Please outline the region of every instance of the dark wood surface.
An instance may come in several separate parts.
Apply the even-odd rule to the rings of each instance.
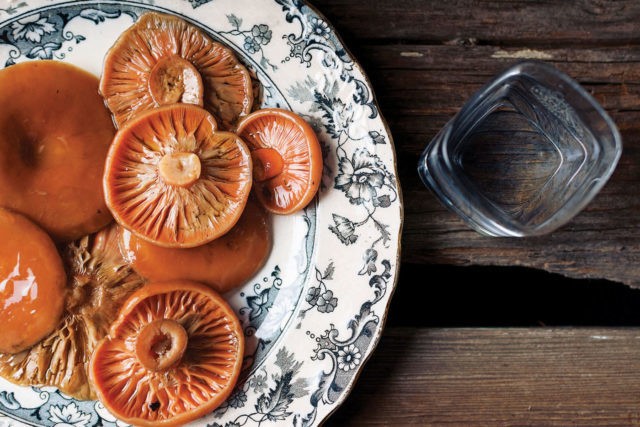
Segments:
[[[311,0],[312,4],[329,19],[368,75],[394,139],[405,208],[399,288],[445,285],[426,278],[434,265],[528,266],[576,278],[603,278],[640,288],[640,96],[640,2],[633,0],[530,1],[522,0],[487,1],[475,0]],[[640,331],[633,329],[509,329],[429,329],[417,324],[388,327],[381,343],[349,399],[326,425],[591,425],[640,425],[640,390],[638,358]],[[417,159],[426,145],[477,89],[509,65],[526,58],[545,60],[576,79],[605,107],[620,129],[624,145],[623,157],[610,181],[586,209],[560,230],[544,237],[524,239],[491,238],[478,235],[442,206],[421,183],[416,172]],[[395,306],[396,313],[410,308]],[[525,272],[518,282],[527,281]]]
[[[341,409],[327,422],[326,426],[367,426],[450,425],[454,426],[491,425],[547,425],[567,426],[640,425],[640,371],[632,360],[637,360],[640,349],[640,329],[478,329],[434,329],[396,328],[387,331],[376,355],[366,367],[353,394]]]

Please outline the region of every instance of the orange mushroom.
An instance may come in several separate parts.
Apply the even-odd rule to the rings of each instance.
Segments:
[[[261,109],[242,119],[238,125],[237,132],[250,148],[253,162],[253,176],[255,193],[266,209],[275,214],[290,214],[305,208],[316,194],[321,181],[323,165],[321,147],[311,126],[299,116],[289,111],[280,109]]]
[[[242,366],[244,346],[244,336],[236,315],[220,295],[205,285],[187,281],[175,281],[148,284],[133,294],[124,305],[108,336],[98,345],[91,359],[90,378],[96,389],[99,399],[110,412],[123,421],[139,426],[170,426],[181,425],[209,413],[226,400],[236,383]]]
[[[63,312],[66,278],[63,263],[54,243],[46,233],[22,215],[0,208],[0,277],[0,323],[3,329],[0,341],[0,352],[15,353],[28,349],[41,340],[54,330]]]
[[[216,116],[223,128],[230,129],[240,116],[246,115],[252,107],[253,97],[251,78],[245,67],[240,64],[231,50],[212,40],[201,30],[174,16],[151,12],[142,15],[136,23],[122,34],[106,55],[100,90],[119,127],[123,125],[141,112],[165,105],[181,102],[202,106]]]
[[[107,204],[117,222],[139,237],[163,247],[196,247],[220,237],[234,226],[244,209],[251,187],[251,160],[248,148],[236,134],[216,131],[216,120],[204,109],[188,104],[176,104],[151,111],[140,116],[118,132],[111,147],[105,167],[104,185]]]
[[[69,395],[82,400],[95,399],[95,393],[88,379],[88,365],[95,346],[106,335],[122,304],[132,292],[143,284],[144,280],[133,271],[120,253],[118,242],[119,236],[118,227],[114,225],[67,245],[63,253],[63,259],[67,265],[69,280],[65,299],[46,293],[47,299],[41,302],[54,306],[60,303],[65,304],[62,319],[54,325],[55,329],[42,340],[28,350],[13,354],[0,353],[0,375],[10,381],[23,386],[54,386]],[[33,317],[30,321],[38,322],[39,315]],[[37,261],[44,263],[47,258],[43,257]],[[3,331],[2,338],[7,333],[8,329]]]
[[[243,284],[252,277],[264,264],[270,251],[272,242],[269,216],[257,201],[250,198],[237,224],[225,235],[207,244],[195,248],[183,249],[163,248],[140,239],[123,229],[121,242],[123,253],[137,272],[151,281],[186,279],[205,283],[217,291],[223,293]]]
[[[57,61],[32,61],[11,66],[0,71],[0,130],[0,205],[24,214],[43,228],[57,240],[69,241],[99,230],[112,220],[105,204],[101,183],[105,158],[115,131],[111,118],[99,95],[97,78],[72,65]]]

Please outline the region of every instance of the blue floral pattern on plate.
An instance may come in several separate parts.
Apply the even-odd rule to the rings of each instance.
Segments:
[[[212,427],[288,425],[317,426],[345,399],[366,359],[370,356],[382,332],[382,325],[396,279],[402,212],[393,145],[366,78],[324,17],[300,0],[150,0],[128,1],[104,0],[24,0],[0,7],[0,67],[28,60],[53,59],[72,62],[99,76],[104,54],[121,32],[149,9],[176,14],[200,27],[215,39],[231,46],[261,84],[260,104],[294,110],[312,124],[321,141],[325,165],[321,190],[316,202],[297,215],[274,218],[274,249],[266,265],[248,285],[226,296],[243,323],[247,344],[244,375],[229,399],[212,414],[195,423]],[[77,427],[122,426],[99,402],[77,401],[52,388],[18,387],[0,379],[0,425],[73,426]]]

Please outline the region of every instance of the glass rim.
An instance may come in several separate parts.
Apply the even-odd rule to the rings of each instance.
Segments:
[[[587,92],[579,83],[560,70],[542,61],[523,60],[509,66],[472,95],[454,117],[448,121],[428,145],[420,159],[419,169],[422,180],[436,195],[444,203],[476,230],[484,234],[499,236],[525,237],[546,234],[569,222],[590,202],[606,183],[613,173],[622,154],[622,139],[616,125],[610,116],[592,95]],[[591,109],[604,125],[594,135],[598,141],[607,138],[611,149],[599,150],[599,154],[592,160],[593,164],[587,171],[593,173],[594,168],[598,174],[588,179],[583,179],[571,192],[559,207],[540,222],[534,225],[514,221],[494,202],[481,192],[474,192],[477,188],[474,182],[456,169],[456,161],[453,157],[454,149],[449,144],[457,127],[461,127],[461,122],[476,113],[475,109],[486,99],[493,96],[510,79],[521,75],[528,75],[544,84],[545,79],[561,81],[565,86],[555,90],[565,96],[572,92],[586,102],[585,106]],[[585,125],[593,132],[594,125],[591,121]],[[606,135],[599,138],[595,135]]]

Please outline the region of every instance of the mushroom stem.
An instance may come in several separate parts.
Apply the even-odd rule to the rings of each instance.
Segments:
[[[159,59],[157,63],[152,69],[149,76],[148,85],[151,96],[158,105],[167,105],[179,102],[203,106],[203,82],[200,74],[193,64],[177,55],[173,55]]]
[[[187,153],[180,152],[176,153],[168,153],[162,157],[158,165],[158,171],[161,178],[168,184],[182,187],[186,187],[190,186],[200,178],[201,172],[201,165],[199,157],[193,153]]]
[[[180,362],[186,349],[188,341],[188,336],[186,331],[181,324],[173,320],[161,319],[152,322],[145,326],[140,332],[136,340],[135,349],[136,355],[140,363],[146,368],[152,371],[162,371],[170,368]]]
[[[277,150],[270,148],[259,148],[251,152],[253,167],[253,177],[255,181],[260,182],[266,181],[282,173],[284,166],[284,161],[281,155]]]

